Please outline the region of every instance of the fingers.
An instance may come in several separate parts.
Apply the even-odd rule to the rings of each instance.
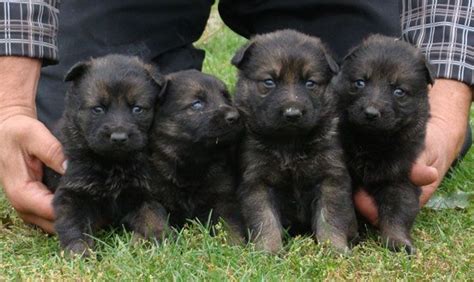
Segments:
[[[20,218],[21,217],[23,221],[33,224],[39,227],[44,231],[47,233],[51,234],[55,234],[54,223],[53,221],[50,221],[31,214],[20,214]]]
[[[437,181],[439,177],[439,175],[438,171],[435,167],[424,165],[426,164],[419,163],[415,163],[412,167],[410,178],[413,183],[414,184],[418,186],[423,186],[431,184]]]
[[[15,187],[15,193],[9,193],[9,198],[12,203],[14,207],[19,213],[24,214],[33,215],[36,217],[41,218],[48,221],[53,221],[55,217],[52,205],[53,195],[42,183],[38,182],[28,182],[22,187]]]
[[[355,206],[358,212],[365,218],[373,225],[377,225],[378,223],[378,211],[375,203],[372,197],[363,189],[358,189],[355,193],[353,197]]]
[[[10,196],[10,200],[22,219],[26,222],[39,226],[42,229],[47,233],[54,234],[54,213],[52,205],[53,195],[41,182],[30,182],[22,187],[17,187],[16,191],[17,192]]]
[[[11,187],[5,187],[5,191],[8,198],[19,215],[25,222],[37,225],[45,231],[49,233],[54,233],[53,222],[55,217],[52,205],[53,195],[41,182],[37,182],[31,181],[21,186]]]
[[[24,204],[28,207],[27,212],[37,215],[47,220],[51,221],[55,219],[52,203],[53,198],[53,194],[40,182],[29,182],[24,189]]]
[[[25,142],[27,151],[31,155],[33,155],[42,161],[46,165],[52,169],[59,173],[64,174],[66,165],[65,158],[61,144],[49,131],[45,126],[41,124],[31,131],[28,137],[29,141]]]
[[[434,184],[421,187],[422,191],[421,195],[420,196],[420,207],[422,207],[428,202],[432,195],[436,190],[438,185],[439,185],[438,181],[434,183]]]

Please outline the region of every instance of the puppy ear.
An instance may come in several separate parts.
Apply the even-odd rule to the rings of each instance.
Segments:
[[[249,41],[248,43],[243,46],[236,52],[231,61],[232,65],[233,65],[240,69],[242,65],[242,64],[248,56],[251,49],[254,44],[254,42],[253,41]]]
[[[167,84],[167,80],[163,74],[154,66],[149,64],[145,64],[145,69],[150,77],[151,77],[153,81],[160,89],[158,96],[161,97],[163,94],[166,88]]]
[[[351,58],[354,54],[359,48],[359,46],[358,46],[351,48],[345,56],[344,55],[343,61],[345,61]]]
[[[338,73],[340,69],[339,65],[330,53],[326,50],[324,50],[324,54],[327,62],[331,71],[335,74],[337,74]]]
[[[424,61],[426,74],[426,78],[428,83],[429,84],[433,85],[435,81],[435,78],[433,66],[429,63],[427,59],[425,57]]]
[[[90,66],[91,65],[90,61],[80,61],[71,67],[69,71],[66,74],[64,78],[65,83],[66,82],[70,81],[74,81],[80,78],[87,70]]]

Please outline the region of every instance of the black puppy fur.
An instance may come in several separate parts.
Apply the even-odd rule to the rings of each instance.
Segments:
[[[89,235],[108,224],[121,224],[143,237],[160,237],[166,222],[166,214],[162,206],[151,199],[151,181],[146,149],[148,142],[148,134],[153,120],[156,97],[164,86],[164,78],[149,65],[145,64],[137,58],[118,55],[111,55],[78,63],[67,73],[65,80],[73,82],[67,94],[65,110],[58,126],[57,136],[63,145],[65,154],[68,159],[68,165],[65,175],[60,178],[55,177],[51,172],[46,173],[44,181],[55,193],[53,203],[56,216],[55,227],[62,247],[71,253],[88,255],[93,242]]]
[[[283,30],[255,37],[235,54],[232,62],[239,70],[235,103],[242,115],[247,129],[241,148],[241,165],[242,181],[238,190],[244,217],[251,236],[257,247],[270,252],[276,252],[281,249],[283,228],[289,228],[289,233],[313,233],[320,242],[327,241],[339,251],[347,251],[349,238],[355,236],[357,231],[354,208],[351,197],[351,181],[343,159],[343,154],[336,131],[338,121],[335,99],[326,93],[326,88],[338,67],[320,40],[291,30]]]
[[[169,213],[169,220],[172,225],[180,227],[189,219],[198,218],[202,223],[206,223],[212,209],[212,222],[222,218],[234,234],[240,237],[242,230],[240,214],[235,194],[236,176],[233,155],[235,144],[243,128],[237,111],[233,106],[224,83],[212,76],[193,70],[172,73],[167,76],[167,88],[159,99],[159,109],[155,115],[154,124],[151,135],[152,159],[154,166],[154,185],[158,191],[156,196],[163,204]]]
[[[427,121],[429,117],[427,86],[433,82],[425,57],[416,48],[405,42],[374,34],[353,50],[344,60],[341,71],[335,80],[332,87],[341,100],[341,132],[342,142],[347,155],[347,161],[355,187],[363,186],[374,197],[379,213],[379,225],[384,242],[392,250],[406,249],[410,253],[414,252],[410,231],[419,209],[420,188],[410,182],[409,173],[413,163],[423,148]]]

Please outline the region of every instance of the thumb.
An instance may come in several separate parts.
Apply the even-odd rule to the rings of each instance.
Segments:
[[[365,189],[361,188],[360,188],[354,193],[353,197],[354,203],[357,210],[357,211],[373,225],[377,225],[378,221],[378,212],[374,199],[367,193]]]
[[[414,163],[412,167],[410,178],[413,183],[414,184],[418,186],[423,186],[431,184],[435,182],[438,178],[438,171],[435,167],[424,165],[426,164],[418,163]]]
[[[66,161],[61,144],[51,133],[43,124],[38,124],[31,132],[28,136],[29,140],[26,143],[26,148],[29,154],[34,156],[37,158],[47,166],[59,173],[64,174],[66,167]]]

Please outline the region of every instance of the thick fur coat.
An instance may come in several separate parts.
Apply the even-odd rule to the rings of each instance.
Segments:
[[[198,219],[205,224],[210,218],[213,223],[222,218],[230,228],[234,235],[241,236],[242,230],[240,211],[236,198],[235,190],[236,186],[235,145],[243,128],[238,111],[233,107],[229,94],[223,82],[212,76],[193,70],[189,70],[171,74],[166,77],[167,81],[166,89],[159,98],[159,109],[155,115],[151,138],[151,157],[153,165],[153,173],[154,185],[157,189],[156,197],[165,207],[169,213],[169,220],[172,225],[180,227],[189,219]]]
[[[419,209],[420,188],[409,181],[410,170],[417,157],[423,149],[427,122],[429,117],[428,87],[433,81],[428,65],[422,53],[408,43],[388,37],[373,35],[351,51],[344,61],[340,72],[332,86],[334,92],[340,99],[341,125],[340,123],[341,138],[347,157],[347,161],[356,189],[363,187],[374,197],[379,213],[379,225],[384,242],[391,249],[396,250],[405,249],[410,253],[414,252],[410,231]]]
[[[338,117],[336,110],[336,100],[325,91],[334,74],[338,72],[338,67],[325,47],[318,38],[308,36],[292,30],[284,30],[254,37],[234,55],[232,62],[239,70],[239,77],[236,88],[235,103],[244,119],[246,130],[240,150],[241,182],[238,191],[246,226],[250,229],[251,240],[255,242],[258,248],[271,252],[276,252],[282,248],[282,237],[284,229],[289,229],[289,233],[312,233],[319,241],[328,242],[338,250],[347,251],[348,239],[356,234],[355,214],[351,196],[351,181],[343,159],[343,154],[337,134]]]
[[[72,82],[66,97],[66,105],[64,113],[58,125],[56,134],[63,146],[68,162],[68,166],[64,176],[60,177],[47,171],[44,181],[55,193],[53,203],[56,216],[55,227],[62,247],[70,252],[87,255],[93,242],[90,236],[99,229],[110,224],[122,224],[139,235],[145,237],[160,237],[166,222],[166,214],[162,206],[151,198],[151,183],[150,164],[147,156],[148,134],[152,124],[156,99],[164,85],[164,79],[152,66],[145,64],[137,58],[117,55],[108,56],[77,63],[66,76],[65,80]]]

